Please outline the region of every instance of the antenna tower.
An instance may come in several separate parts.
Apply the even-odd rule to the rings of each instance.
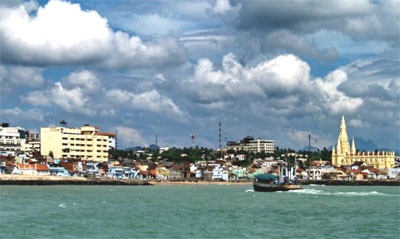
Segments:
[[[221,132],[222,128],[221,130],[222,126],[221,128],[221,122],[219,122],[219,151],[223,150],[222,149],[221,140]]]
[[[194,133],[192,133],[191,138],[192,144],[192,148],[196,147],[195,146],[195,137],[196,137]]]

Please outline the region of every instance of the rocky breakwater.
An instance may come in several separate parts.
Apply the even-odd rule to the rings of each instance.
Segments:
[[[96,178],[74,177],[48,176],[29,175],[0,175],[0,185],[124,185],[128,186],[151,185],[148,181],[144,180],[134,179],[118,179]]]

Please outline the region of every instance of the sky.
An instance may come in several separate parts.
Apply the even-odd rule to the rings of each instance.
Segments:
[[[341,117],[345,116],[349,136],[373,140],[377,146],[400,150],[400,1],[337,0],[333,1],[307,0],[260,1],[231,0],[155,0],[63,1],[59,0],[41,1],[28,1],[2,0],[0,6],[0,121],[39,132],[41,127],[59,126],[60,121],[65,120],[69,127],[79,127],[88,124],[98,126],[102,132],[116,132],[119,149],[136,146],[149,146],[157,141],[159,146],[192,147],[191,134],[195,135],[195,146],[217,149],[227,141],[237,141],[247,136],[275,140],[275,145],[281,148],[300,149],[307,145],[311,134],[311,144],[321,149],[336,144]]]

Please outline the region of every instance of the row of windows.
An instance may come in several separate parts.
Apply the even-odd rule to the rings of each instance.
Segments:
[[[68,139],[68,137],[62,137],[62,141],[63,140],[69,141],[67,140],[74,141],[93,141],[93,139],[91,138],[72,138]],[[107,139],[103,139],[99,138],[95,140],[100,141],[108,142],[107,141]]]
[[[4,139],[2,138],[7,139],[19,139],[19,136],[4,136],[0,135],[0,139]]]
[[[71,157],[74,158],[84,158],[88,159],[97,158],[102,158],[106,159],[109,157],[107,156],[103,156],[93,157],[93,155],[71,155],[63,154],[62,157],[65,158]]]
[[[86,145],[84,144],[70,144],[70,146],[75,148],[78,147],[93,147],[93,145],[91,144]],[[109,145],[94,145],[98,148],[104,148],[108,146]],[[67,143],[63,143],[62,146],[68,146],[68,144]]]

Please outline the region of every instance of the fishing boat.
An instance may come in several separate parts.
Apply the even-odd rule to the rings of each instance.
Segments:
[[[254,191],[265,192],[287,191],[292,190],[297,190],[302,189],[302,185],[297,183],[297,180],[292,181],[285,179],[284,178],[283,183],[278,175],[270,174],[260,174],[256,176],[255,176],[253,184]]]
[[[255,176],[253,184],[254,191],[270,192],[281,191],[297,190],[302,189],[302,185],[298,183],[296,176],[297,162],[293,164],[284,161],[280,161],[277,165],[277,173],[273,174],[274,173],[266,173],[260,174]]]

